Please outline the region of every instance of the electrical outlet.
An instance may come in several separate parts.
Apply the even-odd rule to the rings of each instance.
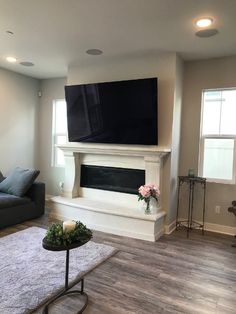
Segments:
[[[218,205],[216,205],[215,208],[215,212],[216,214],[220,214],[221,207]]]

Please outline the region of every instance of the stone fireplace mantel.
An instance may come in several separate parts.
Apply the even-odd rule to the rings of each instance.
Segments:
[[[160,199],[157,213],[153,214],[148,217],[138,209],[139,205],[137,199],[137,195],[132,195],[125,193],[114,192],[84,188],[80,188],[80,170],[82,164],[102,165],[145,170],[145,183],[153,183],[161,187],[161,182],[163,163],[163,158],[170,153],[170,149],[162,147],[154,146],[124,145],[80,143],[70,143],[59,147],[64,152],[65,160],[65,181],[62,196],[53,198],[54,208],[57,213],[57,217],[74,219],[79,218],[92,228],[102,231],[134,237],[147,240],[154,241],[163,234],[165,213],[162,209]]]
[[[92,155],[90,154],[96,155],[117,156],[118,159],[119,156],[138,157],[144,161],[145,177],[145,183],[154,183],[160,186],[161,180],[161,173],[162,161],[163,157],[167,155],[171,150],[167,148],[163,148],[156,146],[142,146],[122,145],[84,144],[75,143],[62,146],[63,145],[57,146],[63,150],[65,158],[65,178],[63,196],[68,197],[79,197],[80,178],[80,174],[81,154]],[[131,164],[128,167],[134,168]]]
[[[132,145],[125,145],[103,144],[81,143],[70,143],[66,145],[59,145],[57,146],[65,152],[86,153],[95,154],[99,154],[131,156],[156,156],[163,157],[171,151],[170,148],[156,146]]]

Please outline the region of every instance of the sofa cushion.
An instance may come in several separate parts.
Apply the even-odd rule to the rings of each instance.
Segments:
[[[9,176],[2,181],[0,183],[0,192],[1,192],[14,195],[20,197],[24,195],[30,187],[36,178],[39,174],[39,170],[29,169],[23,169],[19,167],[16,167],[9,175]]]
[[[25,197],[20,197],[9,194],[4,193],[0,192],[0,210],[3,209],[20,205],[24,205],[25,204],[30,203],[30,199]]]

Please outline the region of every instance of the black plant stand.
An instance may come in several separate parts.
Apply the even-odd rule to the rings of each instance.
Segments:
[[[79,290],[68,290],[72,288],[69,285],[69,256],[70,250],[79,247],[83,245],[88,241],[81,243],[82,242],[77,243],[73,243],[67,246],[61,245],[63,246],[55,246],[48,244],[44,237],[42,244],[43,248],[47,250],[54,251],[60,251],[65,250],[66,252],[66,259],[65,280],[65,285],[64,290],[48,301],[46,305],[45,305],[42,313],[44,314],[48,314],[48,308],[50,304],[51,304],[58,299],[64,296],[72,294],[76,294],[83,295],[85,299],[82,308],[75,314],[78,314],[83,313],[88,303],[88,297],[86,293],[84,291],[84,280],[83,278],[79,280],[76,284],[80,282],[81,284],[81,289]]]
[[[236,216],[236,200],[232,201],[232,206],[228,208],[228,211],[232,213]],[[232,247],[236,247],[236,244],[232,244]],[[236,238],[236,234],[234,237]]]
[[[201,229],[202,231],[203,236],[204,234],[204,228],[205,212],[205,208],[206,186],[206,178],[198,177],[183,176],[179,176],[178,189],[178,201],[177,205],[176,226],[176,230],[178,230],[178,227],[185,227],[187,230],[187,237],[188,239],[190,230],[195,229]],[[194,189],[196,184],[200,184],[202,186],[203,190],[203,195],[202,216],[202,223],[197,222],[193,220],[193,213],[194,193]],[[182,220],[180,221],[178,216],[179,214],[179,207],[180,193],[181,187],[185,182],[189,187],[188,211],[188,215],[187,220]]]

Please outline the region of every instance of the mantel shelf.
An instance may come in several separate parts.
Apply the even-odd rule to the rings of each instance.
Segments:
[[[152,145],[153,146],[133,145],[126,145],[104,144],[81,143],[70,143],[65,145],[59,145],[57,146],[65,152],[85,153],[96,154],[116,155],[125,156],[141,156],[139,157],[154,156],[163,157],[172,151],[167,147],[163,147]]]

